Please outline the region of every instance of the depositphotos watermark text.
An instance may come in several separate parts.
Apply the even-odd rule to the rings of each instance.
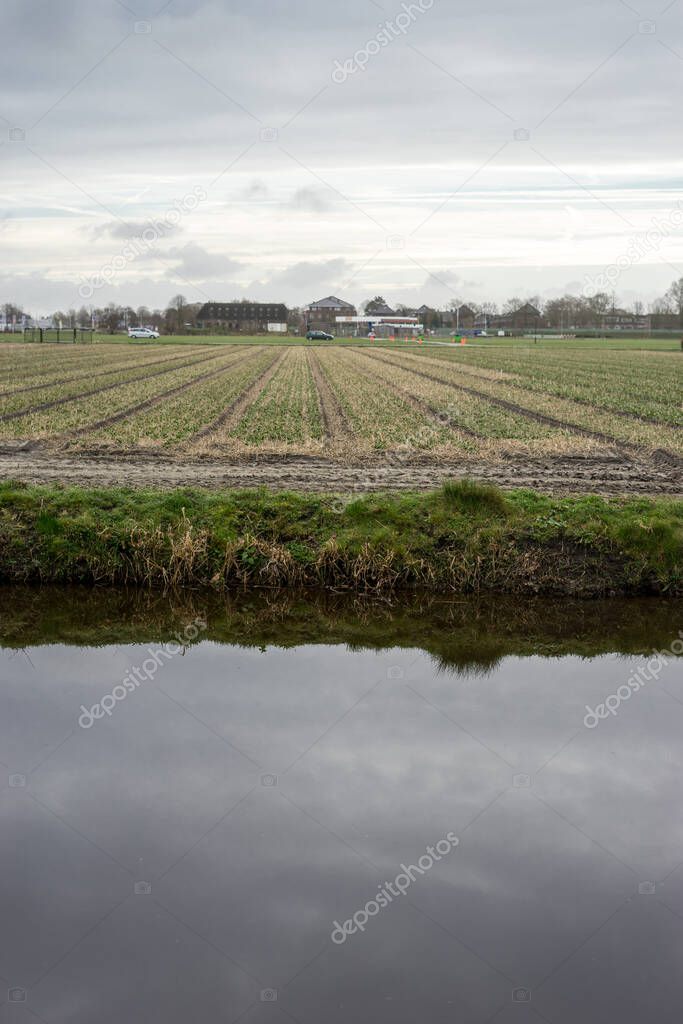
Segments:
[[[679,631],[679,636],[671,642],[668,650],[656,654],[648,661],[647,665],[640,668],[630,676],[627,682],[618,687],[616,691],[593,709],[587,704],[584,719],[584,726],[589,729],[595,729],[601,721],[611,716],[616,717],[621,704],[643,688],[649,682],[656,681],[665,667],[669,664],[671,658],[680,656],[683,652],[683,631]]]
[[[102,697],[100,701],[88,708],[83,704],[78,722],[81,729],[91,729],[96,720],[111,716],[116,706],[139,688],[142,682],[153,680],[159,668],[183,651],[189,643],[196,639],[200,632],[206,629],[206,623],[202,618],[197,618],[181,632],[175,635],[176,642],[168,642],[156,648],[148,647],[149,657],[144,660],[141,666],[133,666],[124,676],[122,682],[113,687],[111,692]]]
[[[395,898],[405,895],[417,876],[422,876],[459,845],[459,840],[453,832],[449,832],[444,839],[439,840],[434,847],[428,846],[425,853],[418,859],[417,864],[400,865],[401,870],[397,875],[393,882],[384,882],[373,899],[369,900],[362,909],[357,911],[342,924],[335,920],[331,934],[332,941],[338,945],[344,944],[349,936],[359,931],[363,932],[370,918],[377,916],[382,908],[386,908]]]
[[[434,6],[435,0],[418,0],[418,3],[403,3],[401,12],[397,15],[394,21],[387,21],[379,24],[380,31],[371,39],[366,42],[365,46],[356,50],[353,56],[344,61],[335,60],[335,66],[332,72],[332,79],[335,84],[341,84],[358,71],[364,72],[371,59],[397,38],[405,34],[416,21],[418,16],[427,12]]]

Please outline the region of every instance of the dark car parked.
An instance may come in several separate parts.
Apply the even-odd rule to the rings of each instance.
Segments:
[[[306,335],[306,340],[327,341],[334,340],[334,335],[330,334],[326,332],[313,330],[309,330]]]

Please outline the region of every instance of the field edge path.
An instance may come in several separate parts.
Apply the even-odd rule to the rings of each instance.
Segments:
[[[153,488],[164,490],[185,487],[216,490],[265,486],[274,490],[295,490],[326,493],[360,493],[397,490],[430,490],[447,480],[467,478],[509,489],[528,488],[551,494],[652,495],[683,498],[683,468],[680,463],[622,459],[608,456],[515,458],[495,461],[467,460],[433,463],[424,460],[412,463],[383,460],[354,465],[341,465],[321,457],[266,457],[237,460],[166,458],[154,454],[119,457],[104,455],[65,455],[52,449],[32,450],[3,446],[0,450],[0,480],[39,484],[59,484],[67,486]]]

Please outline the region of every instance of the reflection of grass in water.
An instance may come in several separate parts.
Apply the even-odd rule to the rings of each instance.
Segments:
[[[150,643],[168,640],[197,617],[205,618],[209,626],[200,639],[254,648],[288,648],[310,644],[347,645],[350,650],[423,650],[431,656],[438,670],[454,674],[485,674],[507,656],[594,656],[608,653],[641,654],[667,649],[681,627],[683,602],[657,599],[615,599],[591,602],[505,597],[443,599],[426,595],[406,595],[391,602],[318,592],[258,592],[219,594],[205,591],[165,593],[116,589],[91,590],[83,587],[9,587],[0,614],[0,644],[11,649],[54,643],[94,646],[116,643]]]

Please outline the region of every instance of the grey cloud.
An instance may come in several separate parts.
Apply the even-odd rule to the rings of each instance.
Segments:
[[[303,288],[314,291],[322,285],[343,282],[344,278],[350,276],[352,268],[347,260],[340,258],[336,258],[316,263],[307,261],[302,261],[294,264],[285,269],[275,273],[259,284],[275,290],[286,289],[299,291]]]
[[[240,195],[241,198],[248,201],[255,201],[264,200],[268,198],[270,194],[268,187],[261,179],[253,179],[242,191]]]
[[[166,250],[165,255],[177,262],[174,269],[192,279],[203,280],[215,279],[221,277],[231,277],[244,268],[243,264],[224,254],[210,252],[197,243],[188,243],[181,247],[174,247]]]
[[[324,212],[332,208],[332,204],[330,201],[330,190],[311,186],[312,187],[302,187],[296,190],[291,197],[287,205],[288,208],[303,212],[317,213]]]
[[[466,260],[452,240],[461,228],[452,211],[487,214],[485,206],[472,207],[471,191],[511,180],[537,198],[549,184],[580,196],[583,220],[552,216],[565,252],[554,267],[525,255],[528,266],[515,269],[505,247],[482,228],[488,248],[474,260],[483,287],[495,287],[499,294],[530,289],[510,278],[537,276],[533,291],[557,288],[580,275],[589,254],[582,221],[606,237],[600,219],[610,212],[581,185],[602,190],[605,181],[648,202],[660,183],[678,189],[678,143],[670,108],[680,81],[683,27],[676,7],[663,14],[652,0],[638,0],[639,16],[613,0],[551,6],[538,0],[488,0],[484,6],[436,1],[413,25],[340,85],[331,80],[335,62],[353,58],[401,8],[399,0],[349,0],[342,12],[332,0],[252,1],[175,0],[159,14],[159,0],[129,0],[135,15],[116,2],[6,0],[0,11],[0,34],[6,42],[0,74],[0,116],[27,131],[28,147],[0,130],[3,176],[13,183],[8,208],[43,208],[45,219],[62,203],[80,203],[84,219],[125,212],[129,195],[141,196],[131,208],[137,226],[154,216],[164,193],[202,185],[215,203],[227,195],[236,197],[215,212],[221,226],[249,263],[272,244],[274,271],[262,270],[255,287],[292,290],[291,302],[322,287],[339,288],[384,245],[384,238],[369,234],[358,205],[383,224],[385,211],[421,198],[429,214],[429,194],[458,197],[429,221],[421,262],[441,268]],[[218,253],[208,217],[192,222],[192,243],[176,260],[191,276],[219,278],[242,270]],[[440,294],[416,267],[387,281],[387,268],[373,263],[357,283],[360,299],[375,290],[400,297],[423,288],[419,301],[437,302]],[[300,234],[272,242],[270,203],[275,219],[289,227],[285,213],[339,215],[341,228],[332,234],[310,216],[290,217]],[[23,270],[47,275],[61,254],[37,244],[22,246]],[[83,274],[95,257],[82,242],[86,224],[64,225],[63,251],[72,261],[80,243]],[[513,229],[514,199],[508,196],[497,228],[501,243],[526,232],[522,213]],[[643,289],[657,277],[656,291],[674,275],[669,265],[637,269]],[[126,229],[111,225],[89,237],[123,241]],[[532,133],[529,142],[514,140],[513,131],[521,127]],[[137,20],[150,20],[151,33],[135,32]],[[279,130],[276,141],[260,136],[266,126]],[[655,20],[655,32],[643,32],[640,21]],[[324,182],[356,203],[347,206]],[[526,233],[530,250],[536,241],[533,224]],[[631,230],[615,216],[615,232]],[[444,293],[459,282],[446,278]],[[16,218],[15,229],[32,230]]]
[[[144,231],[154,226],[154,218],[144,221],[113,221],[106,224],[89,229],[89,233],[93,239],[108,238],[116,240],[125,240],[141,237]],[[169,224],[164,219],[163,224],[163,236],[168,237],[180,234],[183,230],[182,226]]]

